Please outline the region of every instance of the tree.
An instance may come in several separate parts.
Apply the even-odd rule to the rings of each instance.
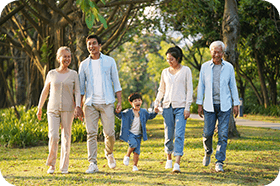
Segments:
[[[103,38],[102,52],[108,54],[116,48],[131,39],[135,30],[141,30],[144,26],[143,21],[145,20],[144,7],[152,5],[158,6],[155,0],[109,1],[107,2],[98,0],[90,1],[96,6],[89,11],[97,12],[98,20],[91,26],[84,18],[89,15],[88,12],[84,12],[80,9],[86,10],[81,5],[85,6],[90,0],[81,0],[77,1],[73,0],[66,1],[66,0],[57,1],[51,0],[19,0],[6,6],[2,13],[0,21],[0,32],[3,37],[2,41],[0,45],[15,48],[23,52],[30,60],[29,68],[31,73],[25,73],[30,81],[26,83],[28,99],[28,108],[33,105],[37,105],[41,89],[47,72],[58,65],[55,61],[55,54],[58,48],[63,45],[68,45],[73,53],[72,60],[72,68],[77,70],[80,62],[86,58],[88,54],[85,43],[86,36],[90,33],[95,33]],[[108,27],[106,30],[103,25],[105,19]],[[3,55],[10,56],[12,52],[8,51]]]

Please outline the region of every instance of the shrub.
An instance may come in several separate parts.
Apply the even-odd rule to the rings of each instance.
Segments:
[[[40,121],[36,117],[37,107],[33,107],[25,113],[25,106],[18,106],[17,108],[21,117],[19,121],[16,117],[13,108],[5,109],[0,110],[0,144],[9,147],[24,147],[22,148],[33,146],[42,145],[46,145],[48,142],[48,126],[46,110],[43,110],[42,120]],[[71,142],[81,142],[87,140],[87,136],[85,124],[78,119],[74,119],[72,126],[72,135]],[[115,118],[115,127],[116,139],[120,138],[119,137],[121,122],[119,119]],[[103,127],[99,120],[98,135],[98,140],[103,140]]]

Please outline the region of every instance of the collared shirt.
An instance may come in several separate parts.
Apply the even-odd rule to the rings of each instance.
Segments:
[[[190,106],[192,102],[193,93],[192,74],[190,68],[186,66],[182,66],[182,67],[174,76],[170,75],[169,68],[167,68],[162,71],[160,84],[158,90],[158,92],[156,98],[155,105],[158,106],[163,97],[163,108],[168,108],[171,104],[173,108],[185,108],[185,110],[190,111]]]
[[[233,100],[233,105],[236,106],[240,104],[237,87],[236,84],[234,68],[233,67],[229,62],[222,60],[222,66],[220,78],[220,99],[221,111],[225,112],[229,110],[232,106],[232,98]],[[210,112],[214,112],[213,101],[213,71],[212,69],[214,66],[213,60],[203,63],[201,68],[197,93],[197,99],[196,103],[199,105],[203,104],[203,108],[207,111]],[[204,102],[203,100],[204,97]]]
[[[120,85],[118,73],[116,64],[115,60],[111,57],[108,56],[101,53],[100,54],[100,58],[101,62],[100,65],[102,77],[102,85],[103,91],[105,95],[105,100],[106,104],[114,103],[115,101],[115,93],[122,90]],[[80,87],[81,95],[85,95],[85,104],[89,106],[93,104],[93,98],[94,92],[96,87],[93,86],[94,78],[92,71],[91,64],[90,55],[88,58],[83,61],[80,65],[79,69],[79,73]]]
[[[122,120],[121,127],[120,135],[120,139],[126,142],[128,142],[129,138],[129,132],[132,126],[135,116],[132,109],[131,108],[120,112],[121,113],[115,113],[115,114],[118,118]],[[141,108],[139,112],[140,121],[142,137],[143,137],[143,141],[145,141],[148,139],[146,127],[146,124],[149,119],[152,119],[156,117],[157,113],[154,112],[150,113],[146,110],[142,108]]]

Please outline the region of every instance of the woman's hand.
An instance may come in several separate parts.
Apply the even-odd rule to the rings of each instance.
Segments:
[[[36,113],[38,120],[40,120],[41,122],[42,110],[43,109],[38,109],[37,113]]]
[[[154,109],[155,113],[158,113],[159,111],[158,106],[155,106]]]
[[[184,119],[186,119],[190,117],[190,111],[184,110]]]

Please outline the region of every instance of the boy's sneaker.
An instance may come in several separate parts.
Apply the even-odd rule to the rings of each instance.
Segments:
[[[124,165],[128,166],[129,165],[129,161],[130,157],[126,156],[125,155],[123,161]]]
[[[87,169],[85,173],[91,173],[98,172],[99,171],[97,165],[93,163],[90,163],[88,170]]]
[[[218,162],[217,164],[216,162],[215,168],[216,172],[224,172],[223,165],[222,163]]]
[[[174,164],[173,172],[178,173],[180,172],[180,165],[177,163]]]
[[[132,171],[138,171],[137,165],[136,167],[134,164]]]
[[[108,155],[105,154],[106,157],[108,161],[108,164],[109,168],[114,169],[116,167],[116,163],[115,158],[114,159],[113,153]]]
[[[172,167],[172,160],[167,160],[166,162],[165,169],[171,169]]]
[[[203,164],[204,166],[208,166],[210,164],[211,160],[211,154],[205,154],[204,158],[203,159]]]

